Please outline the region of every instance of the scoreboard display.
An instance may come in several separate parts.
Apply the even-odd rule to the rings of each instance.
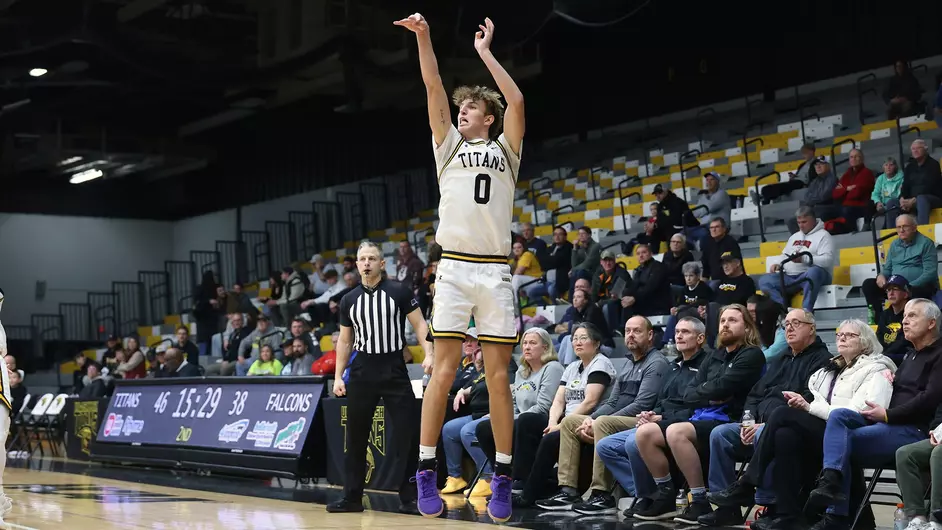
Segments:
[[[180,447],[226,451],[234,453],[259,453],[292,456],[299,456],[313,421],[324,386],[321,377],[306,383],[298,378],[254,378],[248,383],[245,378],[230,378],[187,379],[147,380],[148,384],[118,384],[109,402],[106,413],[101,419],[96,443]]]

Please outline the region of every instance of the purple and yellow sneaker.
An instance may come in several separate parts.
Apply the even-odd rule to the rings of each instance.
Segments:
[[[508,521],[512,514],[512,479],[505,475],[493,475],[490,485],[492,493],[491,499],[487,507],[488,514],[494,522],[502,523]]]
[[[418,497],[417,504],[418,510],[421,515],[428,517],[439,517],[443,512],[444,506],[437,487],[437,473],[433,470],[423,470],[416,473],[416,481]]]

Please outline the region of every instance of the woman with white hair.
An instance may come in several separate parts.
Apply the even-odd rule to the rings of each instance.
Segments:
[[[775,462],[772,484],[776,497],[774,524],[776,529],[807,528],[808,524],[802,520],[805,501],[801,493],[810,491],[822,467],[824,435],[828,417],[837,409],[849,409],[860,412],[875,404],[886,408],[893,393],[892,380],[897,368],[891,359],[882,354],[882,347],[872,329],[863,321],[852,319],[841,323],[836,334],[838,354],[828,365],[812,374],[808,384],[810,396],[791,392],[783,392],[788,406],[776,409],[767,421],[745,475],[725,490],[709,497],[712,502],[721,506],[741,506],[753,504],[756,486],[762,483],[770,465]]]
[[[516,470],[530,470],[549,418],[549,412],[559,385],[564,369],[558,360],[550,335],[542,328],[531,328],[524,333],[521,344],[522,350],[521,363],[513,383],[514,427],[514,478],[518,477]],[[489,458],[493,459],[496,450],[490,421],[486,419],[477,424],[476,434],[480,447]],[[517,490],[522,488],[522,484],[518,484]]]

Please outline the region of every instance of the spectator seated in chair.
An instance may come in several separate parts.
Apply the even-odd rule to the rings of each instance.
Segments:
[[[637,423],[639,414],[654,407],[663,379],[671,371],[668,362],[660,352],[653,348],[653,328],[646,317],[636,316],[628,320],[625,327],[624,342],[630,353],[627,364],[616,377],[610,397],[590,415],[570,414],[562,420],[560,431],[560,454],[558,464],[558,477],[559,491],[556,495],[537,502],[537,507],[546,510],[576,510],[580,513],[600,514],[614,513],[616,506],[615,500],[610,493],[614,485],[614,478],[598,455],[594,452],[591,491],[589,499],[584,502],[578,488],[581,448],[582,443],[595,445],[606,436],[634,428]]]
[[[765,185],[757,194],[754,190],[750,190],[750,195],[754,204],[758,205],[760,200],[764,204],[768,204],[777,199],[792,192],[806,187],[814,174],[815,148],[814,143],[807,143],[801,146],[800,152],[803,160],[796,171],[788,173],[788,180]]]
[[[745,307],[750,297],[756,293],[756,285],[753,279],[744,272],[741,255],[735,252],[725,252],[722,256],[722,263],[725,279],[713,283],[715,287],[712,301],[708,304],[706,318],[708,344],[714,344],[719,330],[720,313],[724,307],[733,304],[737,304]]]
[[[670,361],[670,370],[664,377],[658,393],[656,403],[652,409],[638,414],[635,428],[603,437],[596,442],[596,452],[598,456],[617,481],[628,494],[635,497],[635,501],[624,515],[630,518],[635,512],[649,510],[658,487],[645,464],[637,445],[637,435],[646,424],[653,424],[660,427],[661,432],[674,423],[687,421],[694,411],[691,405],[685,402],[684,395],[695,381],[702,361],[710,355],[703,348],[706,340],[704,323],[698,319],[684,317],[677,324],[674,337],[679,355],[678,359]],[[594,507],[577,506],[578,513],[586,514],[592,510],[599,511]]]
[[[172,345],[183,350],[188,360],[191,364],[200,365],[199,358],[200,355],[198,346],[190,340],[189,329],[184,325],[179,325],[175,331],[175,336],[176,342]]]
[[[243,326],[243,318],[242,314],[237,313],[230,316],[230,324],[233,330],[229,337],[224,340],[223,345],[224,354],[221,362],[209,365],[206,369],[207,375],[220,375],[229,376],[235,373],[241,342],[253,331]]]
[[[809,495],[807,510],[820,510],[828,507],[822,526],[829,529],[849,529],[851,521],[849,510],[851,467],[853,462],[870,464],[894,461],[898,450],[904,446],[925,440],[942,400],[942,385],[937,384],[942,378],[942,343],[939,339],[940,310],[931,300],[916,298],[907,303],[904,313],[903,328],[906,337],[914,346],[912,355],[907,355],[892,378],[892,395],[888,407],[873,399],[860,408],[841,408],[830,411],[823,437],[823,470],[815,488]],[[776,463],[776,474],[781,464]]]
[[[453,411],[458,412],[466,410],[468,414],[459,416],[445,423],[442,429],[442,442],[445,451],[448,476],[442,494],[460,493],[470,485],[462,478],[462,460],[466,451],[473,459],[477,470],[483,472],[482,477],[489,477],[472,485],[471,497],[485,497],[491,494],[488,478],[493,474],[493,470],[482,449],[472,444],[477,441],[476,430],[479,423],[488,417],[489,399],[482,351],[478,347],[473,355],[473,363],[478,374],[456,392],[453,401]]]
[[[658,215],[657,224],[659,241],[667,241],[675,233],[683,231],[687,227],[699,226],[699,222],[692,214],[688,204],[683,198],[679,197],[670,189],[666,188],[661,184],[656,184],[653,190],[654,195],[658,202]]]
[[[519,300],[520,291],[523,289],[528,300],[532,299],[531,293],[536,293],[535,287],[541,283],[529,283],[542,277],[543,273],[538,259],[533,253],[525,249],[522,243],[518,241],[513,243],[512,250],[513,254],[511,263],[512,279],[512,284],[515,300]]]
[[[571,258],[571,263],[570,278],[574,281],[580,278],[590,279],[594,276],[598,266],[601,252],[601,248],[599,244],[592,239],[591,227],[583,226],[578,229],[578,237],[573,246]]]
[[[545,295],[554,301],[563,296],[569,291],[570,283],[569,273],[571,269],[573,245],[567,240],[568,232],[561,226],[556,226],[553,232],[553,244],[542,253],[542,258],[537,254],[539,260],[546,275],[546,282],[530,285],[527,289],[527,296],[531,299],[539,299]]]
[[[919,104],[921,99],[922,89],[906,61],[898,60],[894,66],[894,75],[888,79],[882,95],[887,105],[887,116],[889,120],[910,116],[920,112]]]
[[[238,376],[245,376],[255,359],[257,359],[261,345],[268,344],[276,353],[276,358],[279,357],[278,353],[281,349],[280,344],[281,334],[274,334],[271,322],[267,316],[262,314],[258,318],[256,328],[241,341],[238,347],[238,355],[236,360],[235,373]],[[299,321],[297,321],[299,326],[304,325]],[[296,324],[292,322],[292,328]]]
[[[784,328],[785,311],[781,305],[773,301],[767,296],[760,294],[753,294],[747,301],[747,308],[756,323],[764,355],[768,363],[779,357],[789,349]]]
[[[290,355],[286,349],[285,354],[285,363],[281,375],[290,376],[304,376],[312,374],[312,366],[317,359],[314,354],[307,351],[307,342],[300,338],[292,339]]]
[[[903,314],[905,306],[912,297],[908,281],[902,275],[892,275],[887,280],[884,286],[886,296],[890,303],[888,309],[881,311],[875,320],[877,326],[876,335],[883,348],[883,354],[893,360],[897,365],[901,364],[907,352],[912,349],[912,344],[906,339],[902,329]]]
[[[608,329],[620,329],[620,326],[613,328],[613,323],[617,324],[617,321],[620,317],[621,307],[619,299],[621,295],[633,281],[631,276],[625,268],[618,266],[614,252],[606,250],[601,253],[600,264],[592,281],[591,290],[592,295],[591,302],[600,308],[606,320]]]
[[[918,232],[914,217],[904,214],[895,219],[898,238],[892,241],[886,254],[886,260],[877,278],[864,280],[861,289],[874,315],[874,320],[879,319],[886,296],[885,290],[887,279],[895,275],[905,278],[913,298],[924,298],[931,299],[939,289],[936,246],[934,240]]]
[[[662,342],[662,346],[674,340],[676,322],[685,317],[690,317],[706,322],[709,303],[714,299],[714,292],[702,279],[702,267],[700,262],[693,261],[683,264],[683,274],[686,285],[680,293],[675,296],[674,305],[671,309],[671,316],[665,326]]]
[[[248,376],[272,376],[281,375],[283,368],[282,364],[274,355],[274,351],[269,345],[265,345],[260,348],[259,358],[254,361],[248,371]]]
[[[662,263],[654,259],[651,247],[640,243],[635,249],[635,255],[640,265],[635,269],[632,281],[627,285],[621,297],[621,314],[617,327],[613,326],[612,329],[621,329],[627,319],[637,315],[648,317],[652,316],[669,314],[672,303],[672,292],[666,268]]]
[[[748,429],[738,422],[728,423],[715,428],[710,435],[709,488],[711,492],[722,492],[736,480],[736,459],[749,458],[762,437],[764,425],[776,409],[788,406],[784,394],[793,393],[810,398],[811,394],[808,388],[810,376],[830,362],[831,356],[826,344],[817,336],[814,315],[802,309],[793,309],[786,317],[786,340],[790,351],[767,366],[766,372],[749,392],[743,410],[749,410],[756,423]],[[726,506],[699,518],[699,523],[708,526],[734,526],[742,523],[743,515],[739,506]],[[775,498],[770,476],[767,476],[754,495],[756,503],[765,506],[775,505]]]
[[[873,332],[863,321],[846,319],[838,328],[837,350],[839,354],[810,376],[806,394],[787,390],[782,396],[787,405],[775,408],[765,422],[761,437],[756,440],[745,474],[724,489],[712,491],[708,498],[723,510],[739,510],[756,502],[767,506],[772,529],[796,530],[809,528],[810,522],[805,520],[805,501],[821,469],[822,447],[827,450],[829,439],[826,428],[831,418],[847,414],[858,414],[875,407],[882,407],[890,403],[893,374],[897,369],[892,361],[884,356]],[[788,328],[790,334],[807,332],[809,325],[790,317]],[[828,516],[812,529],[847,528],[848,524],[831,526]],[[860,445],[866,446],[879,441],[873,438]],[[881,461],[867,460],[864,464],[875,465]],[[763,485],[764,493],[756,492],[759,485]]]
[[[928,155],[928,146],[925,140],[920,138],[912,142],[911,147],[912,160],[905,166],[903,182],[900,192],[900,210],[904,213],[915,213],[918,224],[923,225],[928,224],[930,215],[932,209],[942,207],[942,172],[938,161]],[[889,215],[887,219],[888,227],[891,220]]]
[[[521,226],[522,243],[525,250],[532,253],[538,260],[542,261],[547,251],[547,245],[545,241],[536,237],[533,225],[530,223],[523,223]]]
[[[133,354],[129,355],[127,350],[119,347],[115,349],[116,357],[118,364],[110,373],[114,377],[125,379],[137,379],[146,377],[146,368],[145,357],[139,348],[135,350]],[[135,339],[129,339],[129,344],[132,340],[137,341]]]
[[[731,201],[727,192],[720,187],[720,181],[717,174],[710,172],[705,175],[706,189],[700,191],[697,203],[698,208],[694,209],[699,225],[686,230],[690,240],[697,241],[701,249],[709,238],[708,228],[712,220],[722,218],[726,226],[729,226],[731,215]]]
[[[683,290],[687,284],[685,280],[685,275],[682,269],[685,264],[694,261],[694,257],[687,247],[687,238],[681,233],[673,235],[669,242],[669,247],[668,251],[664,253],[661,261],[667,270],[668,279],[671,285],[675,295]]]
[[[852,149],[849,154],[849,167],[839,180],[832,193],[833,207],[826,218],[822,217],[825,221],[836,219],[844,219],[844,232],[857,232],[857,220],[867,216],[871,208],[869,199],[873,192],[875,184],[875,178],[872,172],[864,166],[864,153],[859,149]]]
[[[611,384],[616,376],[616,371],[610,360],[599,351],[602,336],[592,324],[582,323],[572,329],[573,346],[578,359],[566,367],[556,391],[548,417],[548,422],[542,430],[543,435],[540,439],[529,469],[514,467],[513,480],[522,482],[522,492],[513,496],[514,507],[532,507],[537,500],[551,493],[546,484],[552,477],[555,464],[559,461],[561,420],[566,416],[575,414],[589,415],[609,396]]]
[[[712,280],[709,285],[715,289],[718,282],[727,278],[722,262],[722,256],[727,253],[735,255],[741,255],[741,249],[736,239],[729,235],[729,229],[724,219],[718,218],[711,221],[709,228],[711,237],[706,241],[705,248],[701,248],[702,252],[701,260],[703,267],[703,278]]]
[[[658,203],[651,203],[649,206],[649,215],[644,224],[644,231],[624,244],[624,249],[627,254],[631,254],[637,244],[648,244],[652,249],[659,250],[660,246],[660,236],[657,225],[658,211]]]
[[[899,208],[900,205],[899,200],[904,178],[904,174],[897,161],[894,157],[887,157],[883,165],[883,173],[877,177],[871,198],[876,213],[882,213],[894,208]],[[891,218],[888,214],[885,223],[885,227],[892,226],[891,219],[896,217],[899,213],[893,212]]]
[[[833,218],[830,214],[836,210],[833,204],[833,192],[838,183],[836,176],[832,173],[829,162],[823,157],[818,157],[814,163],[814,173],[808,185],[804,198],[800,201],[800,205],[812,208],[814,217],[825,219]],[[792,235],[799,230],[796,220],[792,218],[785,221]]]
[[[581,289],[577,289],[572,293],[573,305],[567,309],[566,323],[560,324],[558,329],[564,329],[564,333],[559,342],[559,357],[564,366],[576,360],[571,339],[570,330],[575,326],[583,322],[593,323],[599,330],[603,337],[601,351],[606,355],[610,355],[614,349],[614,342],[602,312],[596,305],[591,303],[588,291]]]
[[[795,217],[799,230],[792,234],[786,243],[781,256],[777,257],[769,269],[769,273],[759,277],[759,288],[777,303],[787,308],[791,304],[785,299],[800,291],[804,294],[802,307],[809,311],[813,310],[820,289],[831,282],[831,274],[830,269],[833,265],[835,251],[831,234],[824,229],[824,223],[816,219],[814,210],[807,206],[802,206],[797,210]],[[784,265],[785,292],[782,292],[780,272],[782,262],[787,261]],[[801,252],[809,252],[811,256],[794,257]],[[804,280],[809,279],[811,283]]]
[[[88,367],[85,385],[79,393],[79,399],[100,399],[109,395],[109,386],[110,378],[102,375],[100,366],[97,363],[91,362]]]
[[[709,442],[711,433],[715,428],[739,418],[750,390],[761,377],[766,361],[758,345],[758,333],[753,320],[744,305],[725,306],[720,315],[720,341],[718,349],[702,361],[695,380],[686,390],[683,401],[696,409],[689,420],[668,424],[661,422],[643,424],[635,434],[635,442],[648,471],[653,478],[657,489],[644,508],[634,512],[634,518],[641,520],[659,520],[677,515],[675,521],[690,524],[698,524],[698,519],[714,511],[707,500],[703,462],[709,461]],[[692,501],[682,513],[678,514],[676,502],[677,492],[671,473],[670,454],[690,487]]]
[[[199,367],[188,362],[185,357],[182,351],[178,348],[173,347],[168,349],[164,354],[164,377],[178,378],[183,377],[199,377],[203,375],[200,371]]]
[[[513,438],[514,455],[512,476],[514,477],[513,490],[518,493],[522,491],[524,482],[533,466],[534,459],[548,423],[550,408],[560,385],[560,381],[564,368],[556,359],[555,351],[549,334],[541,328],[532,328],[524,332],[521,344],[521,363],[515,375],[513,386],[514,421]],[[477,426],[475,433],[481,449],[490,461],[494,461],[496,449],[489,417],[485,417]]]

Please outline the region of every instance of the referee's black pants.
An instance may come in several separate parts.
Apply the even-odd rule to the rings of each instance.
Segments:
[[[386,447],[396,447],[396,454],[390,454],[386,457],[406,462],[399,491],[400,501],[406,503],[415,501],[417,496],[414,478],[418,461],[418,438],[420,423],[420,412],[405,364],[400,353],[372,355],[359,353],[351,366],[349,382],[347,386],[347,414],[344,496],[347,500],[359,502],[363,495],[366,471],[366,454],[375,411],[380,398],[384,399],[385,417],[391,424],[397,440]]]

